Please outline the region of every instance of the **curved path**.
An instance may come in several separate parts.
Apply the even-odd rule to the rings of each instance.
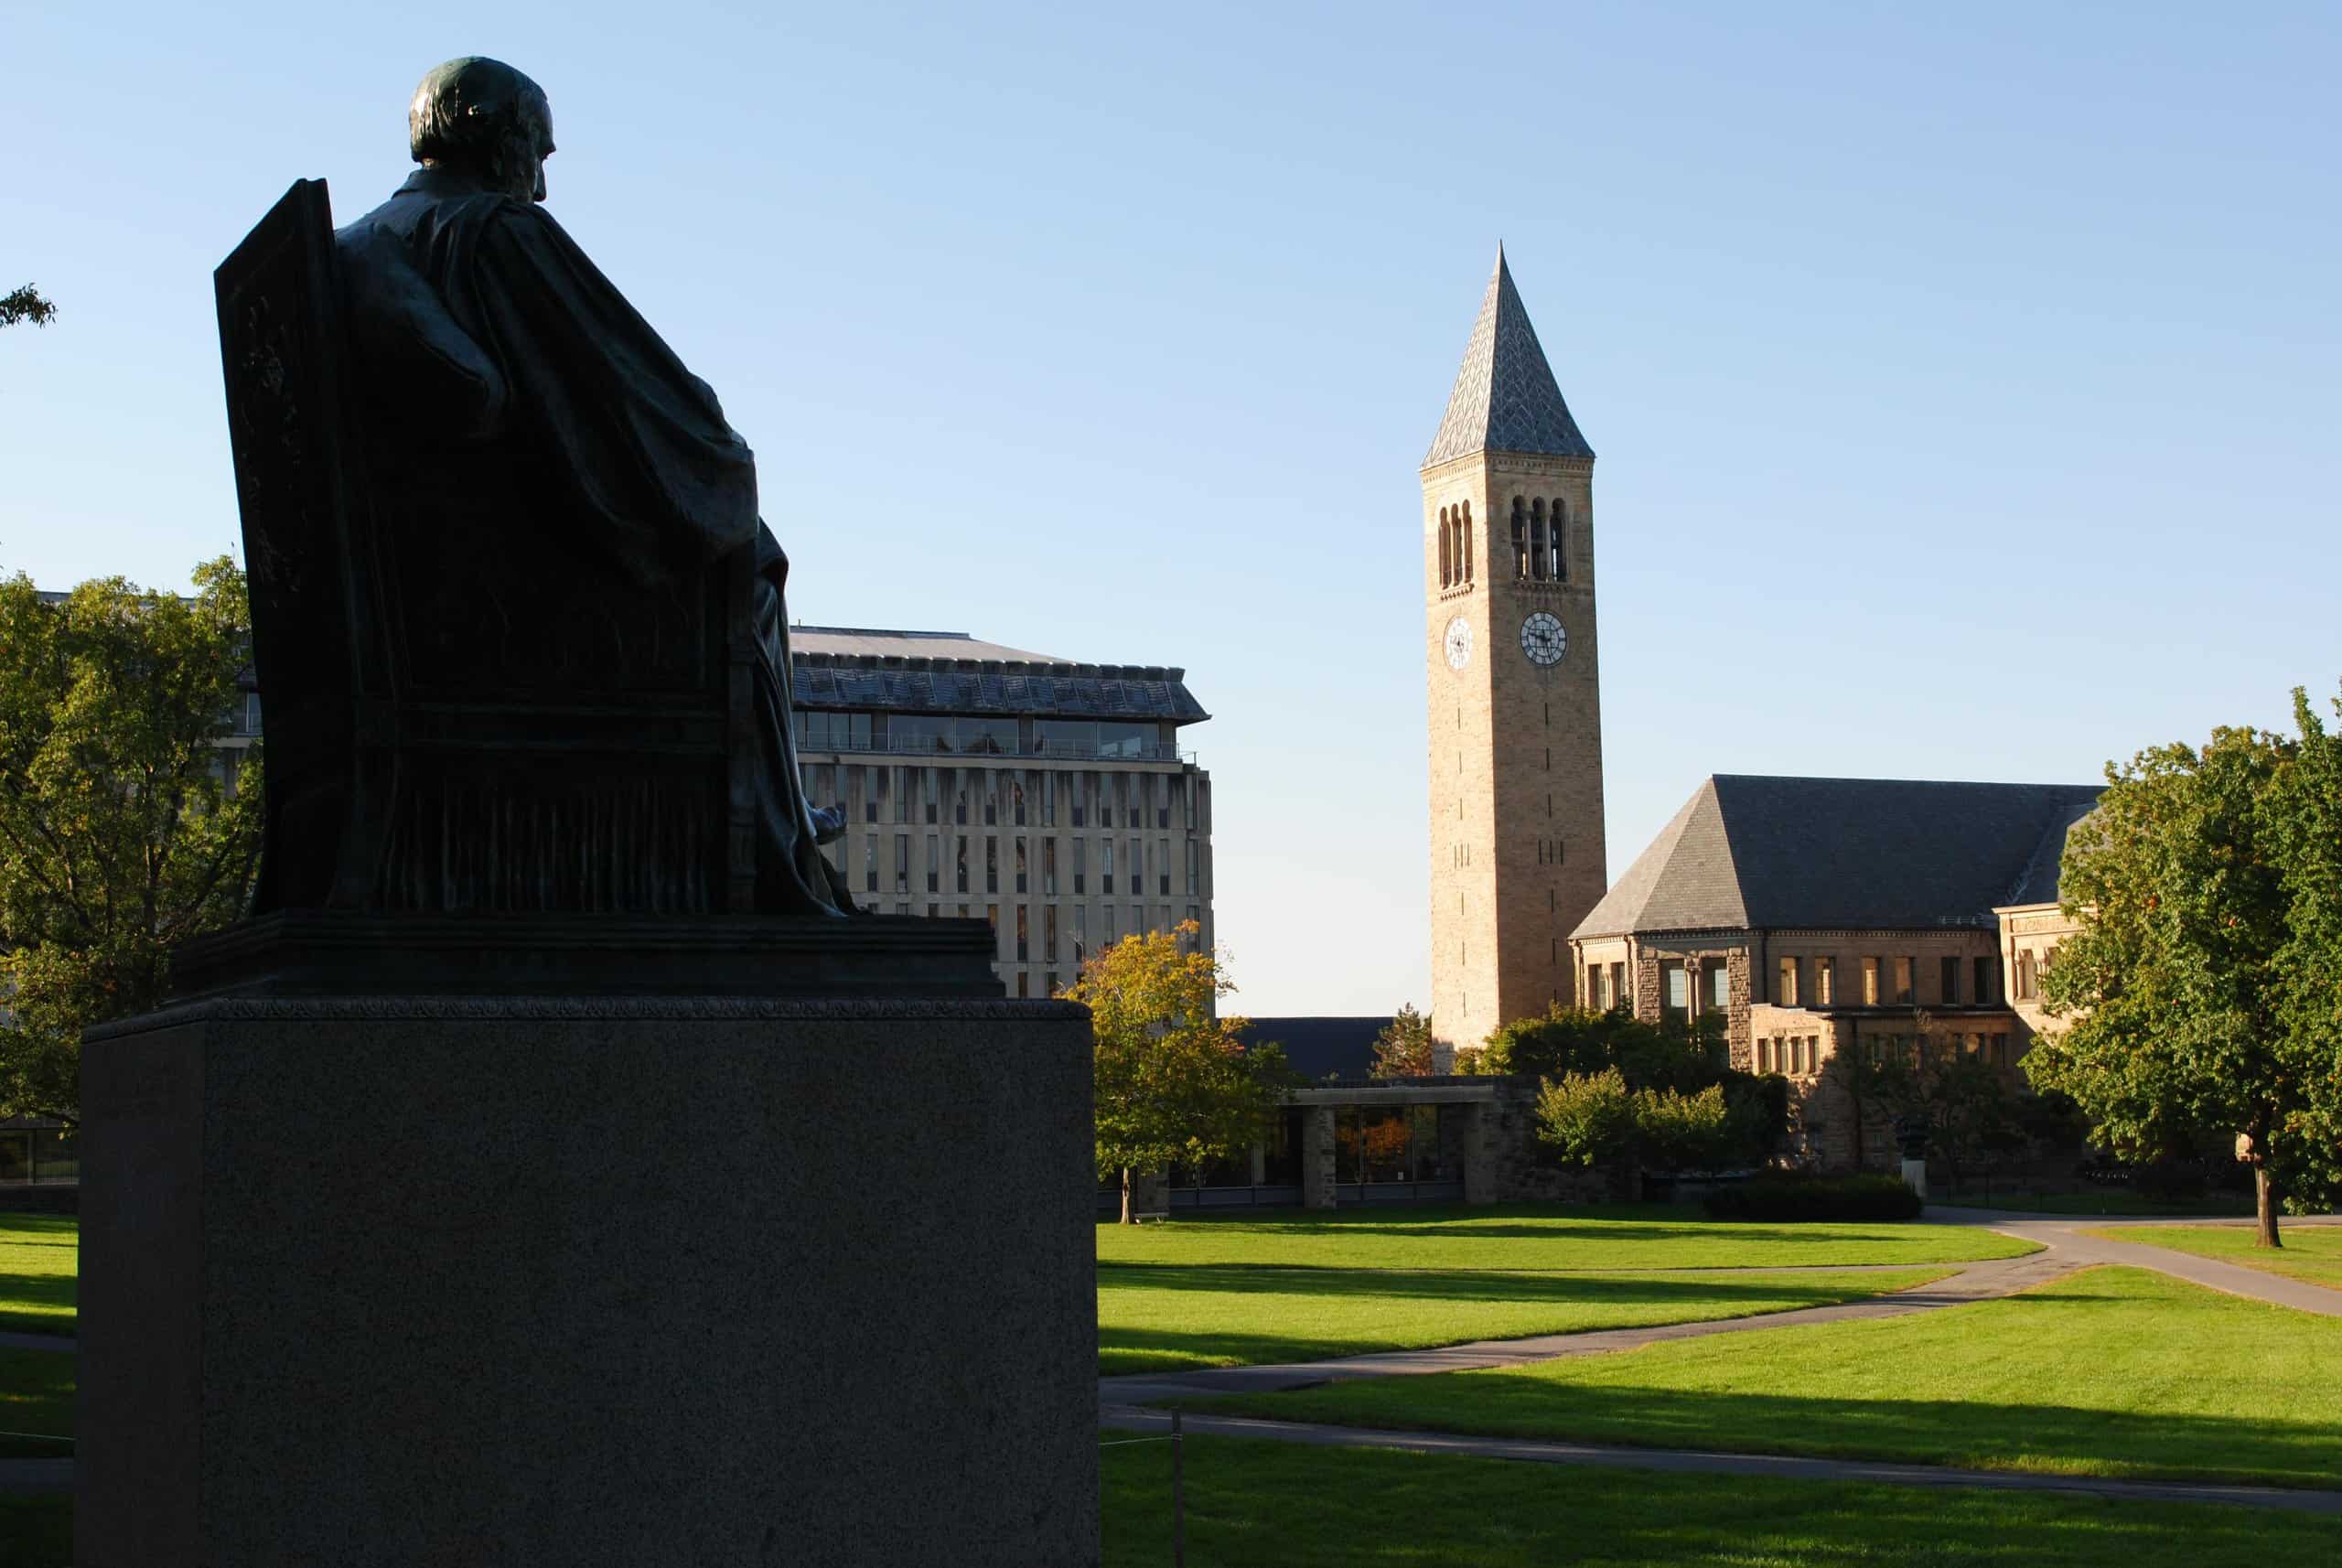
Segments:
[[[2086,1236],[2083,1230],[2223,1223],[2201,1219],[2147,1220],[1938,1208],[1929,1209],[1929,1222],[1984,1227],[2042,1247],[2025,1257],[1973,1262],[1940,1281],[1860,1302],[1703,1322],[1489,1341],[1297,1363],[1104,1378],[1099,1383],[1101,1427],[1155,1433],[1168,1430],[1170,1415],[1146,1405],[1202,1395],[1276,1391],[1355,1379],[1505,1367],[1626,1349],[1664,1341],[1793,1326],[1898,1316],[2013,1294],[2087,1267],[2109,1263],[2147,1269],[2225,1293],[2324,1316],[2342,1316],[2342,1292],[2168,1249]],[[1201,1434],[1245,1436],[1321,1445],[1390,1447],[1479,1457],[1708,1473],[2087,1493],[2109,1498],[2285,1508],[2342,1516],[2342,1491],[2108,1479],[1892,1463],[1478,1437],[1424,1432],[1397,1432],[1190,1412],[1183,1416],[1183,1430]],[[2341,1217],[2286,1220],[2287,1227],[2342,1224]]]

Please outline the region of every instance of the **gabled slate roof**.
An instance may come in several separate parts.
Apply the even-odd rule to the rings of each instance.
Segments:
[[[1501,247],[1441,425],[1422,467],[1425,468],[1488,449],[1590,459],[1595,456],[1570,413],[1513,283]]]
[[[2101,786],[1717,776],[1708,779],[1572,934],[1577,938],[1664,930],[1740,929],[1991,927],[1993,908],[2056,876],[2038,861],[2062,846],[2064,830],[2093,806]]]
[[[1303,1079],[1316,1080],[1332,1077],[1353,1079],[1368,1077],[1372,1068],[1374,1039],[1392,1022],[1391,1017],[1320,1016],[1251,1017],[1241,1036],[1248,1043],[1273,1041],[1282,1046],[1288,1064]]]
[[[1081,719],[1166,720],[1180,725],[1210,717],[1184,684],[1184,670],[1177,667],[1106,665],[1064,661],[976,640],[966,634],[791,627],[791,681],[793,706],[803,709]]]
[[[2095,809],[2095,792],[2089,801],[2075,800],[2068,811],[2052,819],[2016,886],[2002,902],[2004,907],[2057,904],[2059,900],[2063,853],[2068,832]]]

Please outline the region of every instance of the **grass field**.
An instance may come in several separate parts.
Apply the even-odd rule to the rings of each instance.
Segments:
[[[1853,1456],[2076,1475],[2228,1480],[2330,1488],[2342,1472],[2342,1323],[2224,1295],[2143,1271],[2100,1267],[2014,1297],[1892,1320],[1754,1331],[1513,1369],[1365,1380],[1279,1395],[1198,1402],[1199,1409],[1354,1424],[1756,1452]]]
[[[78,1222],[70,1216],[0,1213],[0,1329],[70,1336],[74,1330],[78,1259]]]
[[[1140,1227],[1098,1227],[1101,1371],[1118,1373],[1294,1360],[1501,1337],[1740,1316],[1853,1300],[1943,1277],[1943,1267],[1871,1273],[1764,1271],[1938,1264],[2024,1254],[2032,1245],[1969,1228],[1884,1224],[1769,1225],[1713,1222],[1681,1208],[1649,1208],[1357,1210],[1218,1216]]]
[[[1769,1273],[1752,1272],[1611,1275],[1483,1270],[1418,1271],[1101,1262],[1099,1268],[1100,1369],[1107,1374],[1300,1360],[1494,1338],[1684,1322],[1781,1311],[1853,1300],[1942,1278],[1947,1269]]]
[[[2252,1268],[2319,1285],[2342,1289],[2342,1226],[2286,1226],[2280,1220],[2281,1249],[2272,1251],[2255,1248],[2251,1227],[2138,1227],[2085,1232],[2103,1239],[2162,1247]]]
[[[2146,1504],[2052,1494],[1907,1487],[1617,1471],[1205,1437],[1185,1445],[1186,1560],[1191,1568],[2194,1568],[2223,1562],[2304,1564],[2342,1562],[2342,1521],[2294,1512],[2194,1505]],[[1168,1444],[1144,1444],[1104,1450],[1104,1561],[1112,1568],[1153,1568],[1171,1561]]]
[[[1618,1273],[1671,1269],[1767,1268],[1953,1262],[2015,1256],[2038,1250],[2032,1244],[1971,1228],[1918,1224],[1825,1223],[1797,1225],[1713,1221],[1686,1208],[1668,1206],[1281,1210],[1267,1218],[1213,1216],[1144,1226],[1099,1225],[1098,1255],[1101,1263],[1249,1264],[1359,1269],[1556,1271]]]
[[[0,1457],[71,1457],[70,1444],[43,1440],[48,1437],[70,1437],[74,1430],[75,1356],[48,1349],[0,1349]]]

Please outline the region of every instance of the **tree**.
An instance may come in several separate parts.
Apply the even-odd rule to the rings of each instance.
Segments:
[[[1573,1073],[1586,1075],[1616,1066],[1631,1088],[1669,1087],[1695,1090],[1719,1079],[1715,1065],[1703,1040],[1680,1028],[1664,1028],[1640,1021],[1622,1009],[1599,1012],[1554,1004],[1543,1016],[1515,1020],[1494,1030],[1471,1066],[1475,1071],[1492,1074],[1526,1073],[1546,1078]]]
[[[1392,1021],[1379,1033],[1373,1045],[1374,1060],[1370,1076],[1380,1079],[1431,1076],[1434,1070],[1433,1029],[1430,1018],[1409,1004],[1401,1004]]]
[[[2062,906],[2079,929],[2061,944],[2042,985],[2047,1011],[2072,1022],[2035,1045],[2025,1064],[2036,1085],[2069,1093],[2119,1154],[2149,1159],[2226,1139],[2255,1172],[2259,1246],[2282,1246],[2277,1216],[2283,1200],[2332,1193],[2342,1121],[2337,1114],[2335,1020],[2330,1005],[2336,930],[2333,848],[2302,841],[2333,826],[2329,743],[2296,693],[2304,737],[2224,726],[2200,750],[2179,743],[2143,750],[2109,777],[2096,811],[2069,832],[2061,874]],[[2304,854],[2307,868],[2288,870],[2291,852]]]
[[[46,602],[23,575],[0,582],[0,1115],[36,1114],[78,1121],[79,1040],[87,1026],[151,1008],[163,998],[170,948],[236,918],[257,864],[260,791],[252,761],[232,782],[218,741],[231,726],[249,628],[242,574],[225,557],[197,567],[195,597],[147,592],[115,578],[87,582],[58,603]]]
[[[1123,1223],[1131,1223],[1133,1173],[1235,1156],[1265,1135],[1290,1076],[1280,1049],[1270,1043],[1248,1047],[1241,1037],[1245,1020],[1213,1015],[1217,1001],[1235,991],[1218,954],[1198,948],[1198,924],[1188,920],[1169,932],[1131,936],[1089,959],[1063,997],[1090,1006],[1094,1037],[1096,1165],[1100,1180],[1120,1179]]]
[[[1591,1166],[1630,1156],[1650,1165],[1674,1169],[1717,1166],[1734,1154],[1737,1140],[1733,1115],[1721,1083],[1688,1094],[1673,1089],[1635,1090],[1613,1066],[1593,1074],[1568,1073],[1544,1082],[1537,1108],[1538,1135],[1566,1163]]]
[[[2286,1058],[2297,1066],[2296,1094],[2285,1109],[2277,1132],[2294,1181],[2290,1198],[2296,1207],[2342,1202],[2342,730],[2327,730],[2303,690],[2293,693],[2298,733],[2294,766],[2281,776],[2272,800],[2272,838],[2285,873],[2286,932],[2274,963],[2282,981],[2279,1015],[2287,1035]],[[2342,697],[2330,704],[2342,721]]]
[[[40,295],[33,285],[27,284],[0,295],[0,327],[13,326],[21,321],[29,321],[37,327],[45,327],[58,314],[55,306]]]
[[[1843,1081],[1853,1113],[1859,1166],[1864,1120],[1875,1112],[1890,1122],[1907,1115],[1923,1115],[1929,1124],[1931,1144],[1950,1168],[1954,1184],[1987,1155],[2020,1147],[2027,1141],[2019,1098],[2000,1068],[1962,1051],[1957,1034],[1939,1034],[1932,1017],[1923,1010],[1913,1010],[1910,1033],[1900,1050],[1882,1047],[1875,1036],[1864,1042],[1865,1051],[1845,1063]]]

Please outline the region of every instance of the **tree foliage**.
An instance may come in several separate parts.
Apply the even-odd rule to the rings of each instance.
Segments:
[[[1721,1083],[1713,1083],[1691,1094],[1671,1088],[1634,1089],[1617,1067],[1588,1074],[1566,1073],[1544,1082],[1536,1111],[1539,1136],[1563,1163],[1592,1166],[1625,1158],[1664,1169],[1714,1168],[1725,1163],[1738,1151],[1742,1135]]]
[[[2342,813],[2334,740],[2297,691],[2300,736],[2222,727],[2200,748],[2176,744],[2146,749],[2109,774],[2097,811],[2069,834],[2060,878],[2065,908],[2079,929],[2061,944],[2042,984],[2047,1010],[2069,1023],[2035,1046],[2025,1062],[2036,1084],[2070,1093],[2118,1154],[2148,1161],[2229,1142],[2255,1169],[2261,1245],[2279,1245],[2278,1208],[2342,1197],[2342,871],[2333,836]]]
[[[1695,1090],[1718,1080],[1718,1056],[1708,1040],[1681,1028],[1665,1028],[1638,1020],[1622,1009],[1601,1012],[1556,1004],[1542,1016],[1515,1020],[1494,1030],[1471,1064],[1472,1070],[1491,1074],[1527,1073],[1548,1079],[1568,1074],[1590,1075],[1615,1066],[1633,1089],[1666,1087]]]
[[[2004,1070],[1962,1050],[1957,1032],[1939,1033],[1928,1013],[1914,1010],[1910,1035],[1899,1049],[1882,1048],[1875,1037],[1863,1043],[1866,1049],[1848,1064],[1846,1086],[1854,1106],[1859,1136],[1862,1122],[1875,1111],[1891,1122],[1909,1114],[1927,1118],[1931,1144],[1950,1167],[1954,1181],[1991,1155],[2018,1149],[2029,1141],[2025,1106]]]
[[[1434,1065],[1432,1019],[1409,1004],[1401,1004],[1391,1023],[1380,1031],[1373,1044],[1374,1061],[1370,1075],[1377,1079],[1396,1079],[1431,1076]]]
[[[12,326],[27,320],[37,327],[45,327],[58,314],[55,306],[38,292],[34,285],[27,284],[0,295],[0,327]]]
[[[1239,1155],[1265,1134],[1289,1077],[1281,1050],[1269,1043],[1248,1047],[1241,1037],[1244,1019],[1213,1015],[1219,999],[1234,992],[1219,954],[1198,948],[1199,926],[1188,920],[1169,932],[1133,935],[1090,957],[1063,997],[1090,1006],[1094,1039],[1096,1163],[1100,1180],[1121,1180],[1123,1222],[1130,1222],[1132,1175]]]
[[[41,1114],[77,1120],[79,1039],[84,1026],[152,1007],[163,997],[171,947],[234,918],[243,905],[258,856],[260,789],[251,761],[231,789],[218,741],[231,726],[249,627],[242,574],[226,557],[198,567],[194,598],[138,590],[117,577],[85,583],[59,603],[45,602],[23,575],[0,582],[0,1114]]]

